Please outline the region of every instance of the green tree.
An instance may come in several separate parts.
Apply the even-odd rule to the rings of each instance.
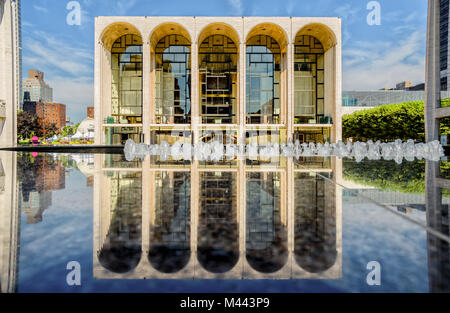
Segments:
[[[40,136],[42,135],[41,131],[41,127],[39,119],[36,115],[29,112],[19,111],[17,116],[17,125],[18,139],[22,140],[26,139],[30,139],[33,135]]]
[[[59,129],[57,128],[56,124],[52,123],[47,123],[43,121],[41,123],[41,128],[42,134],[45,138],[49,138],[55,136],[53,135],[58,134]]]

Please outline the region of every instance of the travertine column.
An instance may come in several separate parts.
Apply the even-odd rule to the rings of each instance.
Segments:
[[[146,144],[150,144],[150,130],[149,125],[151,121],[151,112],[150,107],[152,102],[151,91],[151,64],[150,45],[148,42],[144,42],[143,45],[143,105],[143,109],[142,113],[143,113],[142,121],[143,127],[144,141]]]
[[[199,87],[198,50],[198,42],[192,42],[191,49],[191,128],[193,139],[194,144],[198,143],[199,137],[198,131],[198,127],[201,123],[200,110]],[[194,37],[197,38],[197,35]]]
[[[294,98],[294,75],[293,66],[294,54],[293,56],[294,51],[293,44],[289,43],[287,47],[287,82],[285,82],[286,88],[287,88],[286,93],[286,102],[287,112],[282,112],[286,116],[285,123],[287,126],[287,141],[293,141],[294,123],[294,104],[293,106]]]
[[[94,84],[95,88],[94,92],[95,120],[95,145],[101,145],[105,143],[103,140],[104,136],[104,130],[102,126],[104,117],[103,110],[102,94],[103,78],[102,72],[103,60],[103,46],[99,40],[95,45],[95,59],[94,80]]]
[[[14,33],[15,25],[15,11],[10,0],[6,0],[2,5],[2,16],[0,19],[0,100],[6,101],[6,108],[0,112],[3,116],[0,116],[0,147],[11,146],[15,146],[17,141],[17,118],[16,113],[19,100],[15,98],[17,94],[16,90],[20,87],[17,86],[16,73],[19,60],[16,52],[17,38]]]
[[[440,33],[439,29],[440,23],[440,0],[429,0],[428,5],[428,20],[427,33],[426,56],[425,106],[425,115],[426,141],[428,142],[439,139],[439,122],[435,116],[435,112],[436,108],[440,107]]]
[[[246,95],[246,42],[241,42],[239,49],[239,60],[238,64],[239,68],[239,92],[238,97],[239,97],[238,115],[239,113],[238,121],[239,125],[238,144],[245,144],[245,135],[246,113],[246,100],[247,102]]]

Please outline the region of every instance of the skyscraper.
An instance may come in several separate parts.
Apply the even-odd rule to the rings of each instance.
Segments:
[[[450,72],[448,67],[449,61],[449,0],[440,0],[440,60],[441,82],[441,90],[450,90]]]
[[[20,0],[0,0],[0,146],[10,146],[16,144],[16,135],[17,131],[16,122],[16,112],[21,106],[21,63],[22,54]]]
[[[28,77],[23,83],[24,101],[33,101],[37,102],[41,101],[46,102],[53,102],[53,89],[45,82],[44,77],[44,73],[36,70],[28,70]]]

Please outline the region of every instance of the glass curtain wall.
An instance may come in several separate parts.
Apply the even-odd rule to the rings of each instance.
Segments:
[[[156,62],[155,77],[155,95],[156,119],[157,123],[168,124],[189,124],[191,119],[190,115],[191,111],[191,66],[190,41],[181,35],[168,35],[161,39],[157,45],[155,51]]]
[[[322,45],[319,40],[314,37],[306,35],[298,35],[295,40],[294,71],[295,80],[294,91],[295,96],[294,105],[294,124],[318,124],[331,123],[331,120],[326,121],[324,109],[324,50]]]
[[[237,103],[237,68],[238,50],[235,43],[229,37],[222,35],[214,35],[205,39],[201,44],[199,50],[199,73],[200,77],[201,109],[202,123],[217,124],[227,124],[236,123]]]
[[[112,92],[111,96],[112,106],[112,115],[115,123],[126,124],[138,124],[142,123],[142,38],[138,35],[125,35],[116,40],[112,47],[111,55],[112,77]]]
[[[248,124],[278,124],[280,120],[280,80],[281,72],[280,68],[281,60],[281,50],[279,44],[272,37],[265,35],[258,35],[248,39],[246,52],[247,76],[246,82],[247,86],[247,99],[246,116]]]

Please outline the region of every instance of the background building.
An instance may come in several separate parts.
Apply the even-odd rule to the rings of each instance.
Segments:
[[[34,101],[53,102],[53,89],[45,82],[44,77],[44,73],[36,70],[28,70],[28,77],[23,83],[24,101]]]
[[[342,96],[342,116],[356,112],[387,104],[392,104],[413,101],[424,101],[425,96],[425,92],[422,90],[375,90],[371,91],[343,91]],[[450,98],[450,91],[441,91],[441,98],[443,99]]]
[[[87,118],[80,123],[77,129],[77,133],[71,138],[76,139],[80,139],[85,138],[94,139],[95,137],[95,131],[96,125],[94,117],[94,108],[92,107],[88,107],[87,110]]]
[[[403,82],[396,84],[396,90],[406,90],[412,87],[413,87],[413,85],[411,81],[403,81]]]
[[[212,136],[203,136],[201,132],[212,128],[222,131],[231,129],[232,135],[226,136],[238,143],[244,143],[252,138],[254,132],[266,132],[266,136],[259,136],[260,140],[283,141],[289,140],[312,141],[336,141],[341,139],[341,20],[337,18],[264,17],[97,17],[95,29],[95,98],[96,144],[123,144],[129,137],[139,142],[155,143],[175,129],[195,143],[201,140],[210,140]]]
[[[450,74],[448,66],[450,57],[449,52],[449,0],[440,0],[440,46],[440,56],[441,86],[441,90],[450,90],[450,80],[449,78]]]
[[[0,0],[0,146],[13,146],[17,141],[16,112],[21,106],[21,68],[22,60],[21,23],[20,0]]]
[[[88,107],[87,110],[87,117],[93,119],[95,118],[94,113],[95,112],[94,107]]]
[[[24,111],[26,111],[36,115],[40,119],[47,125],[55,124],[58,129],[60,129],[66,126],[66,106],[65,104],[49,102],[45,102],[25,101],[23,105]]]

